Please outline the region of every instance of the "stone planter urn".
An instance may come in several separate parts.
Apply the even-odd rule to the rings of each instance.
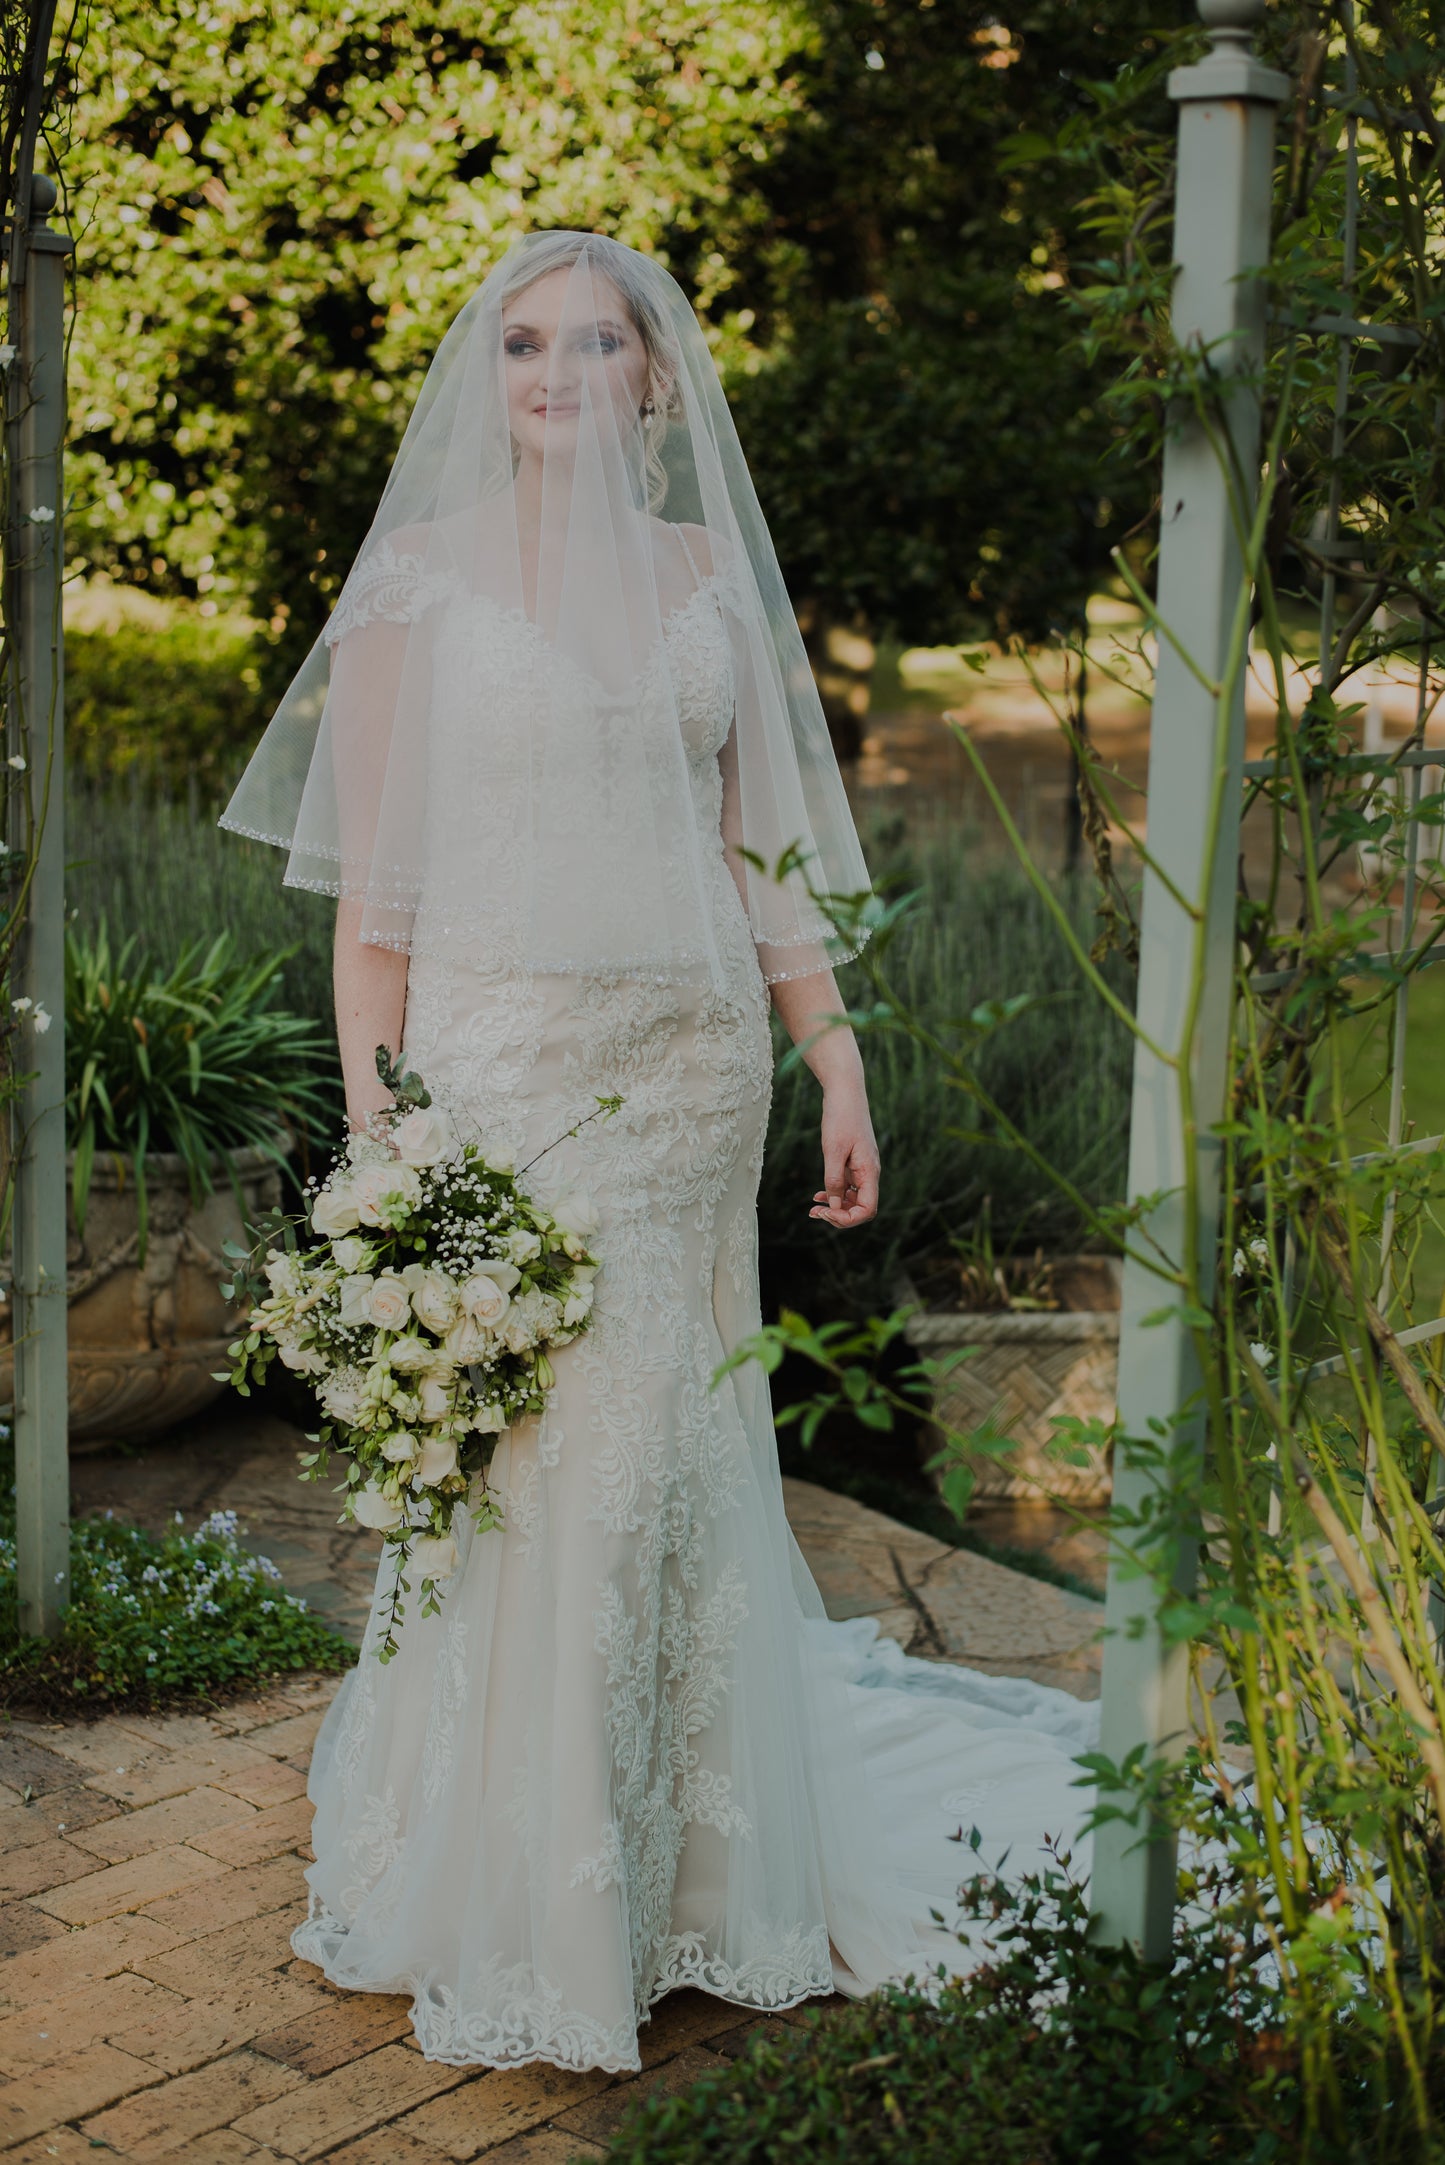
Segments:
[[[1111,1474],[1107,1452],[1090,1450],[1088,1465],[1074,1465],[1049,1448],[1056,1420],[1064,1416],[1110,1420],[1116,1411],[1119,1326],[1119,1270],[1110,1257],[1063,1258],[1053,1269],[1063,1305],[1056,1309],[977,1312],[938,1308],[923,1309],[905,1326],[907,1342],[922,1354],[940,1356],[966,1346],[976,1350],[935,1387],[934,1414],[938,1424],[966,1430],[991,1422],[1013,1442],[1004,1453],[980,1452],[965,1460],[976,1476],[975,1498],[1047,1505],[1054,1499],[1081,1506],[1105,1506],[1111,1498]],[[898,1306],[916,1303],[920,1296],[909,1280],[899,1287]]]
[[[212,1373],[227,1366],[226,1347],[235,1337],[239,1311],[221,1297],[219,1285],[230,1274],[221,1244],[242,1238],[242,1213],[223,1164],[213,1162],[214,1191],[193,1208],[186,1171],[179,1156],[158,1153],[145,1159],[150,1226],[145,1263],[140,1265],[135,1183],[129,1163],[112,1155],[96,1156],[83,1239],[70,1216],[67,1258],[69,1436],[72,1450],[98,1450],[110,1441],[150,1436],[199,1412],[225,1390]],[[230,1155],[247,1216],[253,1217],[281,1199],[276,1158],[258,1149],[239,1149]],[[8,1308],[0,1313],[0,1414],[13,1407],[12,1321]]]

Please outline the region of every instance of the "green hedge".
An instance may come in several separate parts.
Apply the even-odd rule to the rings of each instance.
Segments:
[[[94,781],[112,780],[132,772],[180,791],[195,778],[209,795],[227,789],[267,720],[259,667],[263,652],[249,627],[232,619],[207,619],[177,605],[166,622],[146,623],[123,616],[105,629],[66,628],[66,720],[68,752],[76,768]]]
[[[639,2104],[605,2153],[610,2165],[1012,2165],[1292,2165],[1415,2155],[1372,2142],[1389,2105],[1354,2072],[1361,2063],[1347,2013],[1338,2021],[1336,2069],[1360,2143],[1343,2152],[1323,2148],[1309,2130],[1299,2049],[1284,2031],[1279,2001],[1244,1933],[1216,1915],[1179,1931],[1172,1971],[1147,1970],[1130,1952],[1092,1945],[1084,1896],[1052,1871],[1011,1886],[985,1876],[968,1887],[964,1908],[988,1939],[986,1964],[932,1996],[917,1990],[889,1990],[852,2005],[822,2009],[756,2033],[735,2063],[704,2075],[681,2094]]]

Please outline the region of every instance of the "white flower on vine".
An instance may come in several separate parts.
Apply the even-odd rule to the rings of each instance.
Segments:
[[[48,524],[54,522],[56,515],[55,508],[47,506],[35,506],[28,514],[28,522],[35,524]]]
[[[1259,1367],[1264,1368],[1268,1367],[1272,1358],[1270,1349],[1261,1342],[1250,1342],[1248,1349],[1252,1358]]]
[[[28,1013],[34,1004],[30,996],[22,996],[14,999],[11,1004],[14,1012],[20,1014]]]
[[[9,756],[8,765],[16,771],[25,771],[27,767],[27,760],[22,754],[17,754]]]
[[[13,344],[0,344],[0,370],[7,370],[14,362],[17,352],[17,347]]]
[[[42,1007],[36,1007],[33,1016],[33,1027],[38,1035],[46,1034],[51,1026],[52,1018],[48,1012]]]

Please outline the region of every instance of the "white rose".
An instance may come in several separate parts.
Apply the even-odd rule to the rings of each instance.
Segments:
[[[504,1409],[497,1403],[478,1405],[471,1417],[469,1425],[474,1432],[482,1434],[498,1434],[504,1431],[507,1425]]]
[[[489,1328],[494,1328],[508,1311],[511,1290],[519,1283],[520,1274],[513,1263],[498,1260],[481,1263],[460,1288],[461,1305],[472,1320]]]
[[[562,1239],[562,1246],[570,1259],[579,1260],[587,1253],[589,1241],[600,1231],[600,1219],[590,1191],[583,1187],[575,1187],[567,1190],[552,1206],[552,1216]]]
[[[464,1314],[449,1330],[443,1344],[443,1354],[453,1365],[460,1365],[482,1359],[492,1348],[494,1341],[490,1330]]]
[[[431,1342],[417,1334],[409,1332],[398,1338],[388,1350],[386,1357],[392,1370],[400,1374],[417,1375],[429,1369],[434,1361],[436,1350]]]
[[[430,1167],[442,1162],[455,1153],[456,1139],[450,1119],[437,1107],[414,1109],[392,1128],[390,1138],[402,1164],[416,1167]]]
[[[327,1369],[327,1361],[314,1350],[291,1343],[279,1344],[279,1356],[283,1364],[293,1373],[304,1374],[325,1374]]]
[[[554,1297],[532,1288],[513,1301],[498,1334],[510,1352],[523,1353],[540,1343],[561,1323],[562,1309]]]
[[[460,1296],[455,1282],[443,1272],[420,1264],[410,1264],[399,1274],[409,1290],[413,1312],[425,1328],[440,1336],[444,1335],[456,1319],[460,1309]]]
[[[438,1580],[449,1576],[456,1570],[458,1559],[457,1545],[453,1536],[420,1535],[414,1538],[410,1546],[409,1566],[421,1580]]]
[[[340,1321],[345,1326],[360,1326],[370,1321],[369,1300],[374,1281],[372,1274],[368,1272],[349,1277],[342,1281],[339,1289]]]
[[[381,1330],[400,1331],[411,1318],[410,1298],[406,1287],[395,1273],[386,1272],[374,1280],[367,1294],[366,1319]]]
[[[435,1485],[455,1475],[458,1469],[457,1445],[452,1437],[435,1433],[424,1438],[413,1474],[414,1485]]]
[[[360,1222],[373,1226],[393,1225],[408,1216],[421,1197],[422,1185],[419,1174],[413,1167],[389,1159],[360,1166],[352,1176],[352,1192]],[[350,1229],[338,1225],[337,1230]]]
[[[419,1388],[419,1401],[422,1419],[431,1423],[443,1421],[453,1413],[456,1394],[455,1385],[432,1376],[424,1379]]]
[[[503,1243],[506,1256],[513,1264],[523,1265],[536,1259],[542,1253],[542,1243],[536,1232],[518,1227],[507,1235]]]
[[[321,1395],[325,1410],[333,1419],[348,1425],[359,1425],[367,1408],[364,1373],[358,1369],[351,1367],[336,1371],[326,1385]]]
[[[410,1463],[416,1455],[416,1438],[407,1431],[395,1431],[384,1440],[381,1446],[382,1455],[389,1463],[401,1465]]]
[[[403,1511],[401,1504],[388,1499],[374,1482],[369,1484],[352,1493],[351,1506],[353,1515],[359,1523],[373,1530],[385,1532],[392,1530],[402,1523]]]
[[[334,1262],[343,1272],[354,1273],[366,1271],[374,1260],[375,1252],[370,1243],[355,1235],[348,1235],[332,1240],[331,1251]]]
[[[305,1273],[300,1256],[294,1253],[272,1251],[269,1255],[263,1272],[273,1294],[285,1297],[299,1297],[306,1289]]]
[[[348,1233],[359,1224],[359,1206],[351,1183],[346,1180],[334,1180],[321,1189],[313,1200],[311,1215],[312,1226],[319,1235],[327,1238]]]
[[[585,1321],[591,1312],[594,1300],[594,1289],[589,1281],[571,1288],[563,1304],[561,1320],[564,1326],[570,1329],[576,1327]]]

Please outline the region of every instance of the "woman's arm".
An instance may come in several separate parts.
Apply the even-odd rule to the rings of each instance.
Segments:
[[[405,1013],[409,958],[406,953],[362,942],[360,932],[364,902],[359,898],[338,901],[333,964],[333,979],[337,1029],[349,1123],[354,1130],[364,1129],[371,1114],[391,1108],[392,1100],[377,1074],[375,1056],[377,1045],[386,1044],[395,1059],[400,1054]]]
[[[802,1055],[823,1088],[822,1141],[825,1186],[815,1194],[810,1216],[842,1229],[858,1226],[875,1217],[878,1205],[880,1161],[872,1126],[861,1055],[853,1030],[845,1023],[823,1028],[829,1017],[843,1013],[843,1002],[832,970],[825,967],[815,973],[775,983],[771,988],[774,1007],[796,1045],[823,1031]]]

